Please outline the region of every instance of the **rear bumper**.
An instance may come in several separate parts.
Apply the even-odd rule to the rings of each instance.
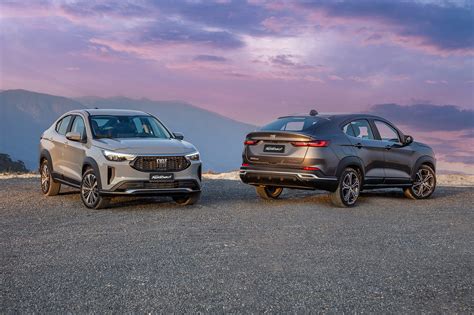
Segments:
[[[264,169],[245,167],[240,168],[240,177],[243,183],[257,186],[264,185],[288,188],[305,189],[318,189],[330,191],[333,191],[337,189],[338,179],[335,177],[331,177],[322,175],[321,172],[315,171],[307,171],[291,169]]]

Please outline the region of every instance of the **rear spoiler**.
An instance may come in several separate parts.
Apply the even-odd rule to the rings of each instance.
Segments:
[[[257,131],[249,133],[246,137],[247,140],[254,140],[277,141],[310,141],[314,138],[309,135],[302,133],[286,131]]]

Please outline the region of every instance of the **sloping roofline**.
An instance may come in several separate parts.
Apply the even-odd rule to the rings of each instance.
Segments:
[[[142,111],[134,110],[112,109],[79,109],[75,110],[71,110],[61,116],[64,116],[72,114],[94,115],[105,115],[126,116],[135,116],[140,115],[151,116],[150,114]]]
[[[386,121],[386,119],[382,118],[382,117],[369,114],[332,114],[330,113],[326,114],[322,113],[315,116],[307,115],[289,115],[278,117],[278,119],[295,117],[296,118],[324,118],[330,120],[337,121],[341,121],[353,119],[359,119],[367,118],[378,119]]]

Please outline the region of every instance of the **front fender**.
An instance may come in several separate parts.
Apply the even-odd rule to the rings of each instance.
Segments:
[[[86,157],[84,160],[83,165],[83,173],[86,167],[92,167],[97,177],[98,183],[98,187],[100,191],[102,188],[101,174],[100,171],[99,167],[97,163],[94,159],[90,157]]]

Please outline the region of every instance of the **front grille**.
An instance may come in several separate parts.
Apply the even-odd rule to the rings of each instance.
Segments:
[[[197,190],[199,187],[195,180],[176,180],[172,182],[157,182],[135,181],[122,183],[119,187],[117,187],[116,191],[124,191],[132,189],[164,189],[185,188],[189,188],[195,190]]]
[[[184,156],[138,156],[131,164],[131,166],[139,171],[152,172],[156,171],[171,172],[181,171],[189,167],[190,163]]]

